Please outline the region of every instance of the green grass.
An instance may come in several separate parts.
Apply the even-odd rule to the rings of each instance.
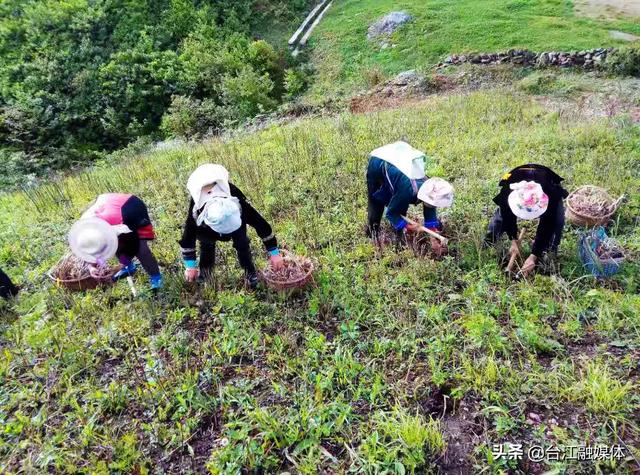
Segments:
[[[554,275],[537,275],[531,282],[511,282],[499,267],[500,252],[480,247],[499,177],[512,166],[531,161],[550,165],[566,178],[568,188],[591,182],[629,196],[610,229],[633,257],[640,251],[639,201],[640,129],[623,118],[582,122],[546,110],[517,88],[432,98],[418,106],[362,116],[344,115],[297,122],[238,137],[125,158],[26,192],[0,195],[0,265],[25,289],[17,301],[2,304],[0,322],[0,471],[11,473],[236,473],[242,468],[251,473],[430,473],[463,459],[463,473],[530,470],[526,464],[492,458],[491,444],[505,442],[530,444],[618,444],[621,439],[639,455],[637,350],[640,346],[639,265],[632,260],[613,281],[603,286],[584,274],[576,255],[577,229],[568,225]],[[234,180],[274,225],[278,235],[294,252],[312,257],[318,264],[315,286],[287,299],[262,289],[255,293],[244,291],[232,247],[223,245],[215,284],[200,288],[183,283],[177,242],[188,199],[184,184],[191,170],[203,162],[223,162]],[[108,191],[135,192],[147,202],[159,236],[152,246],[166,275],[166,287],[158,299],[145,295],[133,301],[124,282],[110,289],[69,294],[50,284],[44,274],[66,250],[65,233],[96,194]],[[456,188],[456,204],[445,213],[454,254],[438,262],[416,259],[409,251],[386,250],[380,258],[363,234],[366,206],[364,174],[369,150],[404,136],[431,156],[430,170],[450,179]],[[563,462],[545,466],[573,471],[631,473],[636,464],[631,458],[618,462]],[[264,264],[258,238],[252,233],[258,263]],[[149,284],[143,274],[135,278],[141,290]],[[532,411],[541,419],[527,422]]]
[[[312,37],[312,59],[318,71],[317,82],[308,94],[309,98],[321,98],[326,93],[343,94],[367,86],[366,77],[379,70],[385,76],[411,69],[426,69],[454,53],[498,51],[514,48],[527,48],[533,50],[578,50],[597,47],[615,46],[623,43],[610,38],[608,30],[616,29],[640,35],[640,24],[632,19],[597,20],[576,16],[571,1],[562,0],[337,0]],[[383,50],[374,42],[369,42],[366,37],[368,26],[389,12],[405,10],[416,17],[391,38],[392,47]]]

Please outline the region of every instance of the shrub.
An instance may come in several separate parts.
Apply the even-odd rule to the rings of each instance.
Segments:
[[[276,106],[277,102],[270,95],[274,85],[268,74],[261,74],[249,67],[245,67],[235,76],[228,75],[223,80],[222,89],[223,99],[226,106],[227,118],[239,120],[251,117],[257,114],[272,110]]]
[[[631,76],[640,77],[640,48],[634,47],[622,47],[614,53],[610,54],[606,60],[605,67],[609,73],[622,76]]]
[[[47,2],[20,1],[0,5],[0,146],[28,157],[28,166],[10,167],[39,173],[88,160],[94,153],[118,149],[143,136],[154,137],[162,123],[164,132],[185,134],[206,133],[227,119],[240,120],[275,107],[284,95],[284,71],[287,66],[287,53],[277,51],[265,40],[252,41],[251,34],[258,22],[261,27],[298,14],[307,6],[307,0],[282,0],[272,4],[248,0],[201,2],[181,0],[160,3],[118,0],[93,2],[52,0]],[[176,102],[174,96],[189,97],[194,108],[189,119],[185,116],[187,101]],[[169,118],[162,119],[170,106]]]
[[[223,108],[210,99],[199,100],[184,96],[178,95],[173,97],[171,104],[167,112],[162,119],[161,129],[166,137],[194,137],[213,133],[220,129],[224,116],[224,112]]]
[[[306,89],[308,85],[309,77],[302,70],[298,69],[286,69],[284,79],[284,84],[287,98],[291,99],[301,94]]]

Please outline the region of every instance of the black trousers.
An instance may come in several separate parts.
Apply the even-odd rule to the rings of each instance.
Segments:
[[[375,232],[379,230],[385,207],[385,205],[376,200],[369,195],[368,202],[368,224],[370,232]]]
[[[247,234],[247,229],[244,223],[239,229],[232,233],[225,239],[220,239],[223,241],[232,241],[237,254],[238,261],[247,276],[257,272],[253,261],[249,238]],[[197,238],[200,242],[200,257],[199,266],[201,275],[205,277],[210,276],[215,265],[215,259],[216,243],[219,239],[201,238]]]
[[[159,265],[148,244],[149,241],[140,239],[135,255],[138,259],[143,268],[149,276],[160,274]],[[134,257],[126,253],[117,252],[117,256],[121,264],[128,265]]]
[[[17,287],[13,284],[8,276],[0,269],[0,297],[5,298],[5,299],[13,296],[17,295],[18,291]]]
[[[565,215],[563,202],[560,199],[556,216],[556,220],[554,224],[554,230],[548,248],[544,250],[556,253],[562,238],[565,221]],[[489,224],[485,241],[488,244],[492,244],[498,241],[504,233],[503,226],[503,221],[500,209],[498,207]]]

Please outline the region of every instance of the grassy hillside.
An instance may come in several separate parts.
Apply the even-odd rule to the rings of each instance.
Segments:
[[[310,96],[320,97],[327,92],[348,92],[367,85],[367,81],[382,75],[398,73],[404,70],[429,67],[441,61],[449,54],[476,51],[495,51],[513,48],[527,48],[535,50],[576,50],[617,45],[622,43],[610,37],[608,29],[616,29],[640,35],[640,23],[629,18],[616,20],[597,20],[578,16],[569,0],[366,0],[343,0],[335,3],[314,34],[312,42],[314,63],[320,75]],[[389,12],[405,10],[416,18],[395,34],[390,42],[393,46],[384,50],[375,42],[369,42],[366,37],[368,26]]]
[[[593,182],[630,197],[610,229],[633,255],[640,251],[639,128],[622,119],[578,122],[543,109],[529,97],[507,90],[433,98],[418,107],[368,115],[307,120],[231,140],[155,152],[104,166],[34,190],[0,197],[0,263],[25,290],[16,302],[2,304],[0,326],[0,468],[1,472],[182,473],[237,473],[238,469],[301,473],[424,473],[437,470],[541,472],[544,468],[630,473],[635,464],[630,454],[622,461],[534,463],[493,459],[491,444],[626,444],[638,454],[640,312],[639,265],[631,262],[616,279],[604,287],[585,275],[576,256],[577,229],[568,227],[554,272],[523,283],[508,280],[498,264],[500,252],[480,248],[498,178],[510,167],[528,161],[554,166],[571,188]],[[313,257],[319,265],[315,287],[289,300],[265,291],[245,292],[231,246],[223,246],[215,284],[199,288],[183,283],[177,242],[188,199],[184,185],[191,170],[203,162],[221,162],[231,170],[232,178],[274,224],[278,235],[293,251]],[[138,193],[149,205],[159,236],[153,246],[166,275],[166,288],[156,300],[147,295],[132,301],[126,285],[71,295],[51,285],[43,275],[65,251],[65,232],[98,192],[117,191]],[[388,249],[379,258],[363,233],[366,204],[364,174],[368,152],[379,145],[405,136],[431,156],[430,172],[452,179],[458,193],[454,207],[444,215],[453,238],[452,255],[437,263]],[[263,264],[259,243],[253,233],[257,258]],[[138,286],[147,286],[145,275],[138,275]]]

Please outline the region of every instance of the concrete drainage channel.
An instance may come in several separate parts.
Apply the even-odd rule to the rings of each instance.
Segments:
[[[306,45],[313,31],[320,22],[332,4],[334,0],[323,0],[311,11],[300,26],[289,40],[288,43],[291,48],[293,48],[293,57],[297,56],[302,48]]]

